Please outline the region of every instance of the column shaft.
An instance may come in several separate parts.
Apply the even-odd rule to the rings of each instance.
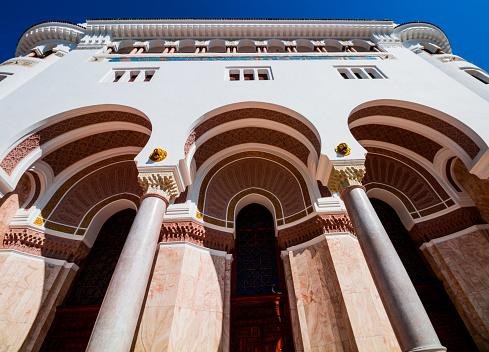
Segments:
[[[358,236],[359,241],[390,320],[403,351],[447,351],[440,342],[425,310],[409,277],[399,257],[377,215],[366,194],[362,187],[355,186],[347,188],[342,192],[342,196]]]
[[[88,352],[99,352],[106,351],[123,352],[130,351],[146,291],[158,243],[163,216],[166,209],[166,203],[162,198],[150,195],[143,199],[127,238],[101,307],[87,348]]]

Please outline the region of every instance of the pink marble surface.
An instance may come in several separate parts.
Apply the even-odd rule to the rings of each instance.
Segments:
[[[332,236],[326,238],[346,309],[351,328],[358,351],[376,351],[380,348],[384,351],[401,351],[391,325],[358,242],[353,236]]]
[[[2,351],[17,351],[21,350],[32,351],[38,350],[49,327],[54,310],[64,296],[67,287],[73,278],[76,268],[65,268],[60,260],[58,264],[47,263],[40,257],[30,256],[10,251],[1,251],[0,256],[0,344]]]
[[[484,229],[441,241],[433,241],[431,245],[421,247],[422,251],[436,274],[442,282],[474,340],[481,351],[489,351],[489,229]]]
[[[220,351],[225,349],[226,342],[224,325],[229,314],[227,308],[224,303],[229,279],[225,257],[212,255],[208,251],[188,245],[161,245],[158,255],[136,339],[134,351]]]
[[[400,351],[400,349],[371,276],[357,240],[352,236],[344,235],[324,236],[323,240],[306,248],[290,251],[284,261],[286,276],[289,269],[292,282],[288,282],[289,291],[293,288],[295,307],[290,308],[297,318],[291,317],[296,345],[302,343],[297,350],[312,351]],[[286,267],[290,262],[290,269]]]

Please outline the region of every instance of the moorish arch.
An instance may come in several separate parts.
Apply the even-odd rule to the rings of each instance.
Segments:
[[[366,103],[354,109],[350,115],[348,121],[351,133],[367,151],[365,164],[366,172],[363,183],[369,193],[375,193],[394,208],[408,226],[416,241],[420,243],[461,230],[473,224],[481,223],[479,212],[461,191],[454,181],[449,170],[454,157],[458,157],[469,168],[485,148],[483,141],[470,129],[451,116],[422,105],[401,101],[383,100]]]
[[[34,184],[38,186],[34,193],[41,196],[36,199],[36,205],[40,212],[35,219],[35,224],[44,226],[53,230],[81,236],[97,211],[110,202],[109,197],[136,199],[139,193],[136,178],[137,173],[134,158],[146,143],[151,132],[151,123],[143,113],[129,107],[110,105],[103,105],[76,109],[48,118],[15,142],[1,159],[0,166],[13,182],[29,168],[33,168],[29,174],[37,175],[38,182],[34,178]],[[70,204],[70,210],[63,210],[63,214],[59,213],[59,209],[64,208],[64,204]]]
[[[473,293],[463,294],[450,286],[455,284],[447,280],[435,258],[440,258],[433,251],[437,244],[448,240],[455,234],[477,231],[478,227],[486,224],[479,209],[457,182],[453,172],[455,160],[469,168],[474,164],[486,148],[480,137],[473,131],[452,117],[428,107],[406,102],[388,100],[368,102],[354,109],[348,120],[351,133],[367,151],[365,162],[365,174],[362,183],[396,248],[409,273],[423,303],[428,306],[427,310],[443,344],[452,349],[465,343],[454,339],[460,319],[448,300],[443,299],[446,294],[437,280],[441,280],[459,314],[476,342],[478,333],[471,321],[476,313],[466,308],[464,301]],[[409,261],[421,262],[428,261],[431,266],[426,270],[421,266],[417,272],[410,270]],[[452,312],[451,318],[441,316],[441,311]],[[472,346],[473,342],[469,338],[465,346]],[[431,300],[430,296],[439,296],[440,300]],[[442,303],[446,302],[446,308],[438,307]],[[422,254],[425,258],[420,261],[417,257]],[[444,325],[447,320],[452,324]],[[393,209],[398,214],[392,215]]]
[[[15,189],[3,196],[1,207],[8,210],[1,213],[7,218],[2,219],[2,249],[19,251],[70,263],[73,267],[67,268],[67,272],[76,272],[76,268],[84,263],[103,225],[112,215],[127,209],[136,209],[140,201],[141,192],[137,178],[138,172],[134,159],[147,142],[151,133],[151,122],[142,112],[125,106],[101,105],[72,110],[49,118],[42,121],[18,138],[0,158],[0,167],[6,184],[15,185]],[[61,287],[57,281],[52,282],[48,280],[42,283],[43,290],[61,290],[56,301],[45,301],[50,297],[40,296],[40,311],[31,316],[33,333],[23,342],[26,349],[42,340],[54,315],[47,313],[63,302],[63,298],[73,279],[72,273]],[[51,274],[47,267],[42,275],[62,275],[58,272]]]
[[[342,285],[332,267],[343,260],[342,250],[353,251],[358,255],[359,248],[352,235],[353,228],[344,208],[337,199],[333,198],[326,186],[318,185],[315,172],[320,150],[320,139],[315,129],[303,118],[297,118],[297,113],[288,115],[280,108],[269,106],[237,107],[207,116],[192,127],[185,145],[186,161],[193,181],[186,195],[187,204],[194,204],[196,208],[196,220],[164,219],[160,239],[162,243],[155,269],[158,277],[169,270],[163,264],[183,256],[182,264],[176,264],[184,277],[185,270],[211,271],[223,275],[225,300],[223,308],[223,324],[231,327],[231,332],[222,343],[236,346],[241,344],[241,336],[251,329],[260,332],[261,336],[268,336],[267,329],[275,329],[281,337],[274,341],[277,348],[282,343],[292,348],[291,329],[296,339],[300,334],[314,335],[312,325],[318,319],[335,330],[337,325],[350,324],[348,314],[331,316],[329,312],[331,299],[340,300],[340,289],[334,285]],[[247,245],[266,240],[262,235],[270,240],[263,248],[263,258],[280,258],[275,275],[276,286],[260,286],[261,279],[241,283],[238,273],[257,266],[257,256],[248,253],[259,250]],[[226,250],[235,259],[226,263],[226,272],[222,272],[217,260],[210,266],[185,267],[189,248],[181,249],[181,242],[189,242],[218,251]],[[283,258],[285,252],[290,253],[290,260],[311,261],[314,273],[322,286],[313,300],[322,301],[319,311],[310,300],[298,303],[307,293],[307,287],[303,287],[296,271],[301,269]],[[156,306],[165,294],[158,298],[158,282],[150,286],[149,299],[142,318],[136,346],[161,346],[150,338],[152,316],[158,312]],[[372,329],[391,331],[385,325],[385,314],[374,298],[365,304],[379,311],[379,320],[372,323]],[[333,206],[325,211],[318,210],[316,199],[326,196]],[[326,242],[327,235],[338,236],[338,242],[330,250]],[[315,344],[325,344],[329,334],[324,330],[318,335]],[[343,339],[353,338],[353,333],[346,332],[335,334],[338,344]],[[300,321],[297,311],[303,309],[315,311]],[[260,342],[243,339],[245,346],[254,346]],[[175,316],[168,328],[183,318]],[[335,256],[336,264],[328,261],[328,256]],[[371,281],[366,280],[364,286],[371,287]],[[277,321],[284,321],[284,326],[275,325]],[[258,292],[251,286],[264,288]],[[202,290],[209,293],[210,285]],[[238,287],[250,289],[239,292]],[[392,335],[387,334],[389,344]],[[308,263],[300,268],[309,268]],[[179,199],[180,206],[185,200]],[[293,319],[296,325],[290,326]]]

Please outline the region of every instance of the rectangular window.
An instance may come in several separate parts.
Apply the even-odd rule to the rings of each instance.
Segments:
[[[341,66],[336,68],[338,72],[343,79],[383,79],[388,78],[379,71],[376,67],[372,66]]]
[[[145,72],[145,76],[144,81],[147,82],[151,81],[151,80],[153,77],[155,73],[155,71],[153,70],[148,70],[146,71]]]
[[[269,80],[269,74],[267,69],[259,69],[258,72],[258,80]]]
[[[141,71],[131,71],[130,74],[129,78],[129,82],[134,82],[137,78],[140,72]]]
[[[157,68],[146,67],[148,68],[121,68],[113,69],[102,78],[101,82],[125,83],[130,82],[150,82],[158,70]]]
[[[125,72],[126,71],[115,71],[114,74],[114,78],[113,82],[119,82],[123,76]]]
[[[240,79],[240,70],[234,69],[236,70],[229,70],[229,80],[232,81],[239,81]]]
[[[227,80],[232,81],[238,81],[242,80],[247,81],[252,81],[257,80],[262,81],[273,80],[272,72],[270,67],[227,67]]]
[[[247,69],[245,70],[244,70],[243,74],[244,80],[250,81],[248,80],[254,80],[254,70]]]
[[[487,74],[480,70],[476,69],[471,69],[463,68],[465,69],[461,69],[476,79],[484,84],[489,84],[489,77]]]

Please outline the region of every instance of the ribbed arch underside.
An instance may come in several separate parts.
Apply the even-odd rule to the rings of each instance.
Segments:
[[[354,110],[348,120],[352,134],[368,151],[365,164],[367,173],[362,182],[368,191],[378,189],[388,192],[400,201],[414,222],[414,226],[410,232],[411,237],[419,244],[459,231],[475,224],[481,224],[479,212],[475,207],[458,207],[454,195],[462,191],[446,176],[446,170],[454,155],[467,162],[474,160],[480,152],[483,142],[475,137],[475,133],[450,116],[421,105],[404,102],[390,101],[386,103],[371,102]],[[397,208],[401,212],[405,211]]]
[[[433,140],[433,132],[438,132],[456,145],[472,159],[476,157],[481,148],[469,135],[469,131],[465,131],[451,123],[437,117],[418,110],[399,106],[383,105],[376,105],[358,109],[349,116],[348,123],[355,138],[360,141],[365,140],[369,140],[380,141],[403,147],[419,155],[432,162],[436,153],[443,147],[441,140]],[[397,118],[404,122],[419,124],[421,128],[422,133],[413,131],[406,127],[400,126],[393,126],[389,124],[391,118]],[[385,124],[378,122],[373,123],[368,121],[369,117],[380,116],[385,122]]]
[[[312,212],[312,205],[306,184],[300,172],[291,164],[283,159],[268,153],[253,151],[249,151],[233,155],[217,163],[205,176],[200,189],[199,195],[198,206],[202,213],[204,221],[220,226],[234,228],[234,223],[236,206],[240,199],[250,194],[257,194],[266,198],[273,204],[277,225],[286,224],[301,218]]]
[[[16,143],[0,162],[0,166],[8,175],[29,174],[23,170],[38,160],[40,154],[45,175],[40,175],[44,180],[43,191],[40,195],[39,181],[29,205],[35,204],[42,209],[32,225],[66,234],[83,236],[86,229],[97,212],[112,202],[125,199],[137,204],[141,192],[137,183],[137,169],[133,159],[148,141],[152,126],[147,118],[132,112],[113,110],[76,114],[77,110],[66,112],[53,123],[49,122],[34,130]],[[35,185],[38,178],[36,173],[31,173]],[[93,111],[101,107],[86,107]]]
[[[133,113],[121,111],[100,111],[73,116],[73,112],[66,112],[69,117],[36,129],[14,144],[9,151],[0,161],[0,167],[9,175],[22,171],[20,167],[27,167],[36,161],[32,156],[36,150],[43,149],[43,161],[50,165],[55,176],[78,161],[103,151],[125,147],[133,147],[139,150],[143,148],[149,138],[151,131],[151,124],[147,118]],[[95,124],[102,127],[95,129]],[[25,160],[30,161],[26,166]]]

